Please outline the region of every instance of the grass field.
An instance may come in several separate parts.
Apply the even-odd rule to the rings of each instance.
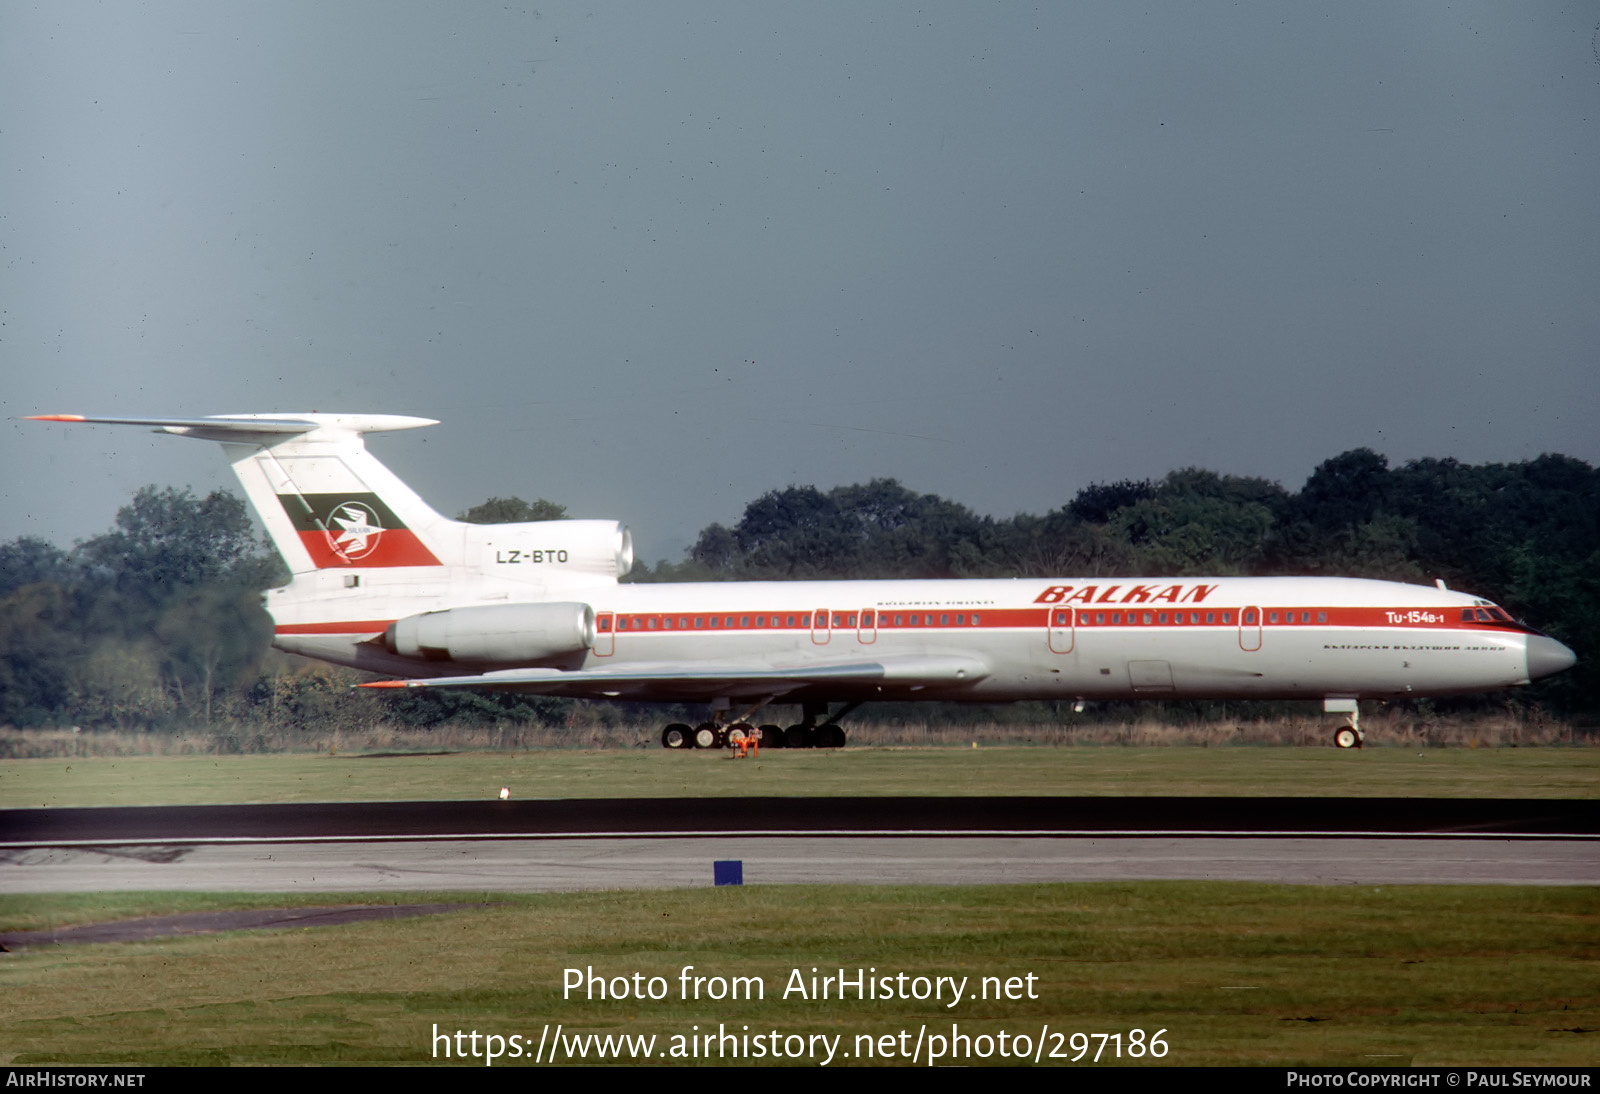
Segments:
[[[965,1034],[990,1055],[945,1062],[998,1064],[998,1033],[1073,1057],[1072,1033],[1164,1032],[1165,1064],[1368,1064],[1595,1065],[1600,1052],[1600,889],[1416,886],[1372,888],[1149,882],[973,888],[795,886],[567,894],[147,894],[0,896],[0,930],[22,930],[213,908],[461,900],[486,906],[449,915],[391,922],[38,949],[0,957],[0,1065],[433,1063],[432,1031],[517,1035],[530,1053],[542,1033],[655,1035],[653,1063],[705,1032],[836,1038],[834,1065],[863,1063],[857,1052],[884,1037]],[[1597,798],[1600,749],[1103,748],[1094,747],[781,751],[743,762],[729,753],[557,750],[397,756],[156,756],[5,761],[0,767],[0,807],[492,798],[503,785],[524,797],[919,794],[1288,795]],[[935,1002],[783,999],[793,969],[808,979],[812,969],[912,976],[1037,977],[1037,998]],[[562,999],[563,969],[592,967],[603,976],[659,976],[671,992],[661,1001]],[[761,1001],[680,1000],[678,974],[690,964],[699,975],[759,977],[767,992]],[[820,1063],[825,1042],[789,1040],[797,1063]]]
[[[775,751],[742,761],[730,752],[559,750],[391,756],[287,754],[255,756],[172,756],[9,760],[0,765],[0,807],[488,799],[505,786],[518,798],[918,795],[1333,796],[1600,798],[1600,748],[1445,749],[1139,748],[1084,747],[967,749],[851,748],[835,751]]]
[[[568,1034],[656,1034],[655,1053],[671,1052],[673,1036],[710,1032],[838,1036],[835,1064],[861,1064],[856,1038],[918,1033],[1019,1034],[1071,1056],[1071,1043],[1043,1034],[1165,1032],[1166,1064],[1594,1065],[1600,1058],[1600,894],[1591,889],[1472,887],[1319,888],[1201,883],[1144,883],[975,888],[764,888],[520,896],[454,894],[490,906],[423,919],[108,945],[68,946],[8,955],[0,963],[0,1064],[318,1064],[430,1062],[433,1028],[524,1037],[529,1054],[547,1022]],[[965,978],[974,994],[982,977],[1033,977],[1035,997],[1010,1000],[817,1002],[783,995],[794,969],[808,982],[814,965],[820,975],[839,970]],[[326,903],[325,897],[119,895],[0,897],[0,923],[9,929],[216,907]],[[562,998],[563,969],[592,969],[601,976],[660,976],[668,997],[659,1001]],[[679,974],[685,965],[704,977],[760,977],[766,993],[759,1001],[682,1000]],[[372,903],[405,901],[382,893]]]

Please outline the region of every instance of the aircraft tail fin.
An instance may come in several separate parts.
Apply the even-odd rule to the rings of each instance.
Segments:
[[[438,424],[434,420],[409,416],[306,413],[228,415],[199,418],[98,418],[76,415],[34,415],[31,420],[150,426],[161,432],[220,442],[251,504],[293,573],[345,568],[443,566],[460,563],[463,553],[461,526],[437,513],[365,449],[363,434]]]

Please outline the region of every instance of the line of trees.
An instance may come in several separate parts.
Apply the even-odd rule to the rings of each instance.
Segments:
[[[0,723],[21,726],[48,724],[131,727],[171,724],[183,720],[209,725],[219,714],[219,704],[251,688],[271,636],[270,622],[259,604],[261,590],[288,579],[282,561],[257,540],[243,502],[222,490],[198,499],[190,492],[149,486],[118,512],[113,530],[80,543],[69,553],[31,536],[0,545]]]
[[[1571,715],[1600,713],[1600,472],[1581,461],[1553,454],[1522,463],[1474,465],[1430,458],[1391,468],[1383,456],[1361,448],[1324,462],[1297,493],[1268,481],[1185,468],[1157,480],[1095,484],[1044,516],[981,517],[959,504],[884,479],[832,489],[792,486],[754,499],[734,527],[708,526],[682,560],[638,565],[630,581],[939,577],[1326,574],[1431,583],[1435,578],[1495,600],[1578,651],[1577,668],[1514,696]],[[346,673],[269,653],[270,626],[257,595],[286,578],[281,560],[255,536],[242,502],[225,491],[199,498],[186,491],[145,487],[118,513],[114,529],[66,551],[28,536],[0,546],[0,724],[144,728],[236,721],[310,725],[351,703]],[[448,720],[560,722],[571,703],[502,695],[410,694],[388,700],[387,717],[413,725]],[[485,523],[562,518],[562,505],[493,497],[460,518]]]

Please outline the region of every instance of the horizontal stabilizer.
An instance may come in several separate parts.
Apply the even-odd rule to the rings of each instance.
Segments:
[[[237,441],[251,438],[303,434],[322,429],[358,434],[414,428],[436,424],[435,420],[409,416],[376,414],[269,413],[207,416],[198,418],[146,418],[96,417],[68,414],[30,415],[25,420],[74,423],[126,425],[155,427],[156,431],[217,441]]]

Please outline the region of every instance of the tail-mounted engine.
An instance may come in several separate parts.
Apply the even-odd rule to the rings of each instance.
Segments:
[[[387,628],[383,642],[390,653],[433,661],[515,664],[528,664],[589,649],[595,644],[595,612],[587,603],[504,604],[453,608],[401,618]]]
[[[461,524],[465,539],[465,555],[479,571],[494,578],[542,586],[547,590],[577,583],[594,584],[597,580],[614,581],[627,574],[633,565],[632,537],[627,528],[617,522],[597,520],[562,520],[554,521],[483,525]]]

